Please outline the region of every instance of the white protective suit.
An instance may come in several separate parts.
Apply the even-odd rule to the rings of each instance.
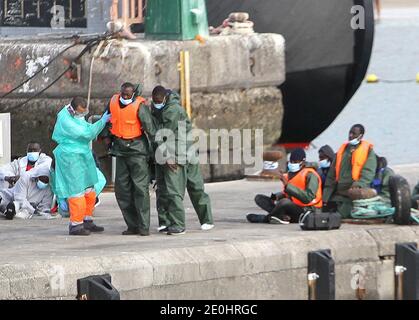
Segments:
[[[49,213],[52,205],[53,198],[53,194],[49,185],[44,189],[40,189],[37,187],[36,178],[42,176],[50,176],[50,170],[49,166],[43,165],[44,166],[39,166],[27,172],[23,172],[20,178],[14,187],[0,191],[0,196],[2,199],[0,203],[0,208],[3,213],[10,202],[14,201],[16,209],[16,217],[24,218],[31,218],[35,211],[36,210],[41,216],[50,217]]]
[[[3,179],[8,176],[21,176],[26,170],[28,162],[27,157],[28,156],[24,156],[0,167],[0,190],[9,188],[9,183]],[[46,165],[49,169],[53,159],[44,153],[41,153],[38,160],[35,163],[35,168],[39,166]]]

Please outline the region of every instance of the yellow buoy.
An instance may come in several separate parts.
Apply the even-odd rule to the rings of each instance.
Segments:
[[[417,73],[416,78],[416,82],[419,83],[419,73]]]
[[[368,74],[370,75],[367,75],[366,79],[367,83],[375,83],[379,82],[379,79],[377,75],[373,74]]]

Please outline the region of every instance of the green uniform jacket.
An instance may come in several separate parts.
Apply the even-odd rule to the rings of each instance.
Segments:
[[[382,187],[381,191],[380,196],[390,199],[390,190],[389,183],[390,177],[395,175],[394,171],[390,168],[386,167],[382,174],[382,178],[381,176],[382,182]]]
[[[188,135],[192,129],[192,124],[184,109],[180,104],[179,96],[176,92],[171,92],[168,97],[165,106],[161,109],[152,108],[152,113],[156,132],[153,140],[155,144],[154,147],[164,152],[164,158],[169,159],[174,159],[177,164],[184,165],[188,163],[188,152],[193,143]],[[160,163],[159,159],[155,159],[158,163],[163,165],[165,163]],[[160,153],[156,152],[156,157]],[[190,160],[193,155],[189,155]]]
[[[117,137],[112,135],[110,131],[111,126],[110,121],[106,126],[102,132],[100,136],[104,138],[109,136],[112,140],[113,144],[112,143],[111,154],[114,156],[121,156],[125,157],[128,156],[137,155],[150,156],[151,152],[151,148],[147,136],[150,138],[150,140],[153,136],[155,131],[151,114],[149,106],[142,104],[139,109],[138,113],[138,117],[141,123],[143,132],[144,132],[148,135],[143,134],[140,138],[136,139],[128,140],[121,139]],[[110,112],[110,105],[108,104],[106,108],[106,111]],[[120,103],[120,108],[125,106]]]
[[[371,184],[374,179],[376,171],[377,163],[375,152],[371,148],[366,162],[361,172],[361,176],[360,180],[354,183],[354,181],[352,178],[352,155],[351,151],[358,147],[349,145],[348,145],[343,155],[342,160],[340,172],[339,182],[336,182],[336,158],[334,159],[328,174],[326,178],[325,187],[323,193],[323,201],[328,202],[330,198],[334,193],[336,191],[347,191],[352,185],[361,187],[362,188],[370,188]]]
[[[284,190],[290,197],[294,197],[306,204],[307,204],[314,200],[316,196],[318,188],[320,187],[318,178],[315,174],[311,173],[309,173],[306,178],[306,186],[305,190],[303,190],[293,185],[289,184],[287,184]],[[289,173],[290,180],[293,176],[295,176],[295,174]],[[312,207],[308,207],[306,208],[310,208]]]

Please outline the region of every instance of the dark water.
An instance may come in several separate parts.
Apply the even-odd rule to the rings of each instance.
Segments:
[[[378,75],[380,79],[399,80],[412,79],[410,83],[393,83],[363,84],[345,109],[326,131],[312,142],[318,148],[325,144],[330,144],[334,149],[338,148],[347,137],[350,126],[356,123],[362,123],[366,128],[365,138],[374,144],[376,152],[380,155],[386,156],[391,164],[419,163],[419,84],[415,82],[416,75],[419,71],[419,9],[384,10],[382,20],[377,26],[373,54],[368,73],[373,73]],[[312,160],[317,158],[317,149],[311,148],[308,152],[308,158]]]

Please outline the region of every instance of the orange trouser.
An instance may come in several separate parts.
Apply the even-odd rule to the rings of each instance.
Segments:
[[[84,196],[70,198],[68,199],[70,215],[70,222],[75,223],[82,223],[86,216],[92,216],[93,214],[96,198],[96,192],[93,190],[83,195]]]

